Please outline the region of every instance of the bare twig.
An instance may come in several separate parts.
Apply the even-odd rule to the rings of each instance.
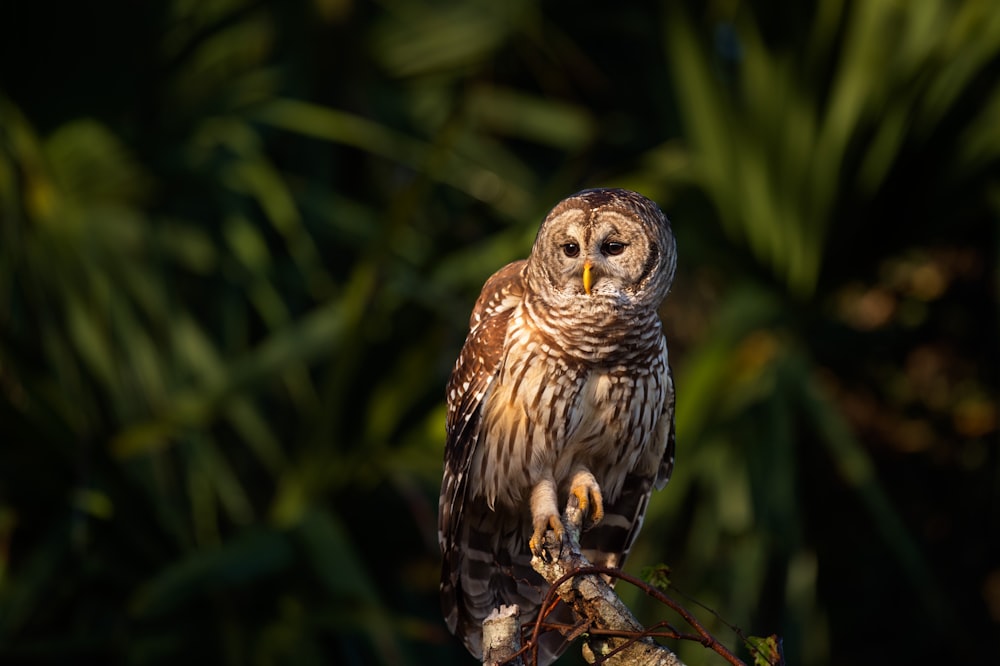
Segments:
[[[744,662],[739,659],[710,633],[693,614],[682,605],[658,589],[635,577],[613,568],[591,565],[578,573],[595,573],[617,578],[625,581],[641,589],[661,603],[667,606],[676,612],[696,631],[698,635],[680,634],[672,637],[696,641],[716,652],[734,666],[745,666]]]

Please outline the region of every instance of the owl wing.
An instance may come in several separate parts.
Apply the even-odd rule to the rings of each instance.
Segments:
[[[454,633],[459,626],[460,606],[460,570],[463,545],[461,541],[463,514],[471,462],[479,441],[482,406],[501,365],[505,339],[511,314],[523,297],[523,271],[526,261],[522,260],[506,265],[487,280],[470,318],[470,330],[450,378],[447,390],[448,408],[446,427],[445,465],[439,505],[439,543],[443,556],[441,583],[442,606],[449,629]]]
[[[663,456],[654,483],[656,489],[660,491],[669,481],[674,467],[675,445],[675,405],[676,399],[672,371],[668,360],[665,376],[667,391],[662,422],[666,430],[666,436],[667,440]]]

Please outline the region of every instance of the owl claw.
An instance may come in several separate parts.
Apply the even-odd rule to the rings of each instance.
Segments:
[[[540,557],[544,560],[548,561],[550,559],[544,546],[544,537],[547,530],[552,530],[558,543],[562,543],[563,533],[563,526],[560,518],[557,514],[553,514],[536,522],[532,536],[529,541],[529,547],[533,555]]]
[[[569,508],[572,508],[574,498],[579,512],[579,527],[583,529],[589,529],[599,523],[604,518],[603,496],[599,486],[590,471],[581,471],[575,475],[570,489]]]

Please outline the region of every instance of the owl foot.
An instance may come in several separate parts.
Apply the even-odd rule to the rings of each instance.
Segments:
[[[544,538],[546,531],[551,529],[554,533],[556,542],[561,543],[563,536],[563,525],[560,516],[556,514],[552,514],[535,524],[533,528],[533,534],[529,541],[529,545],[532,555],[540,557],[545,561],[549,561],[551,557],[548,552],[544,547]]]
[[[580,523],[578,527],[584,530],[589,529],[599,523],[604,518],[603,497],[600,487],[594,477],[587,469],[581,469],[574,474],[571,484],[568,504],[571,509],[575,500],[578,512],[569,512],[570,515],[579,516]]]
[[[533,555],[538,556],[548,561],[543,542],[545,533],[551,529],[560,543],[562,541],[563,531],[563,525],[559,513],[556,487],[554,481],[550,478],[546,478],[537,483],[532,490],[530,503],[532,520],[532,535],[529,540],[529,547]]]

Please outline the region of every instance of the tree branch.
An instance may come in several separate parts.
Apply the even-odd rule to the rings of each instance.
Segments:
[[[505,666],[523,666],[523,661],[519,655],[521,651],[520,634],[519,609],[517,605],[501,606],[492,611],[483,622],[482,627],[483,662],[484,666],[493,666],[501,664]]]
[[[582,554],[579,543],[579,527],[583,516],[572,496],[563,515],[563,535],[559,539],[551,529],[544,535],[541,554],[532,557],[531,566],[550,584],[529,639],[522,647],[517,606],[503,606],[495,610],[483,623],[484,666],[524,666],[526,655],[531,655],[530,664],[538,666],[539,638],[542,630],[559,630],[566,644],[585,634],[583,655],[589,663],[613,666],[684,666],[683,662],[668,648],[653,641],[654,637],[694,641],[715,652],[733,666],[746,666],[739,658],[708,631],[692,613],[657,587],[614,568],[592,565]],[[621,579],[637,587],[679,615],[695,633],[680,632],[665,619],[645,629],[620,599],[608,581]],[[783,666],[781,639],[774,634],[765,638],[747,636],[733,626],[756,663]],[[561,601],[569,607],[578,621],[572,625],[552,623],[546,619]]]
[[[683,662],[669,649],[655,642],[623,603],[603,576],[596,573],[580,574],[581,569],[593,568],[580,551],[578,525],[582,524],[582,513],[571,501],[563,517],[563,537],[560,542],[552,531],[547,532],[543,541],[544,557],[534,556],[531,566],[552,586],[532,635],[530,645],[536,645],[545,609],[551,608],[556,594],[565,603],[593,630],[584,647],[584,657],[593,664],[598,662],[614,666],[683,666]]]

